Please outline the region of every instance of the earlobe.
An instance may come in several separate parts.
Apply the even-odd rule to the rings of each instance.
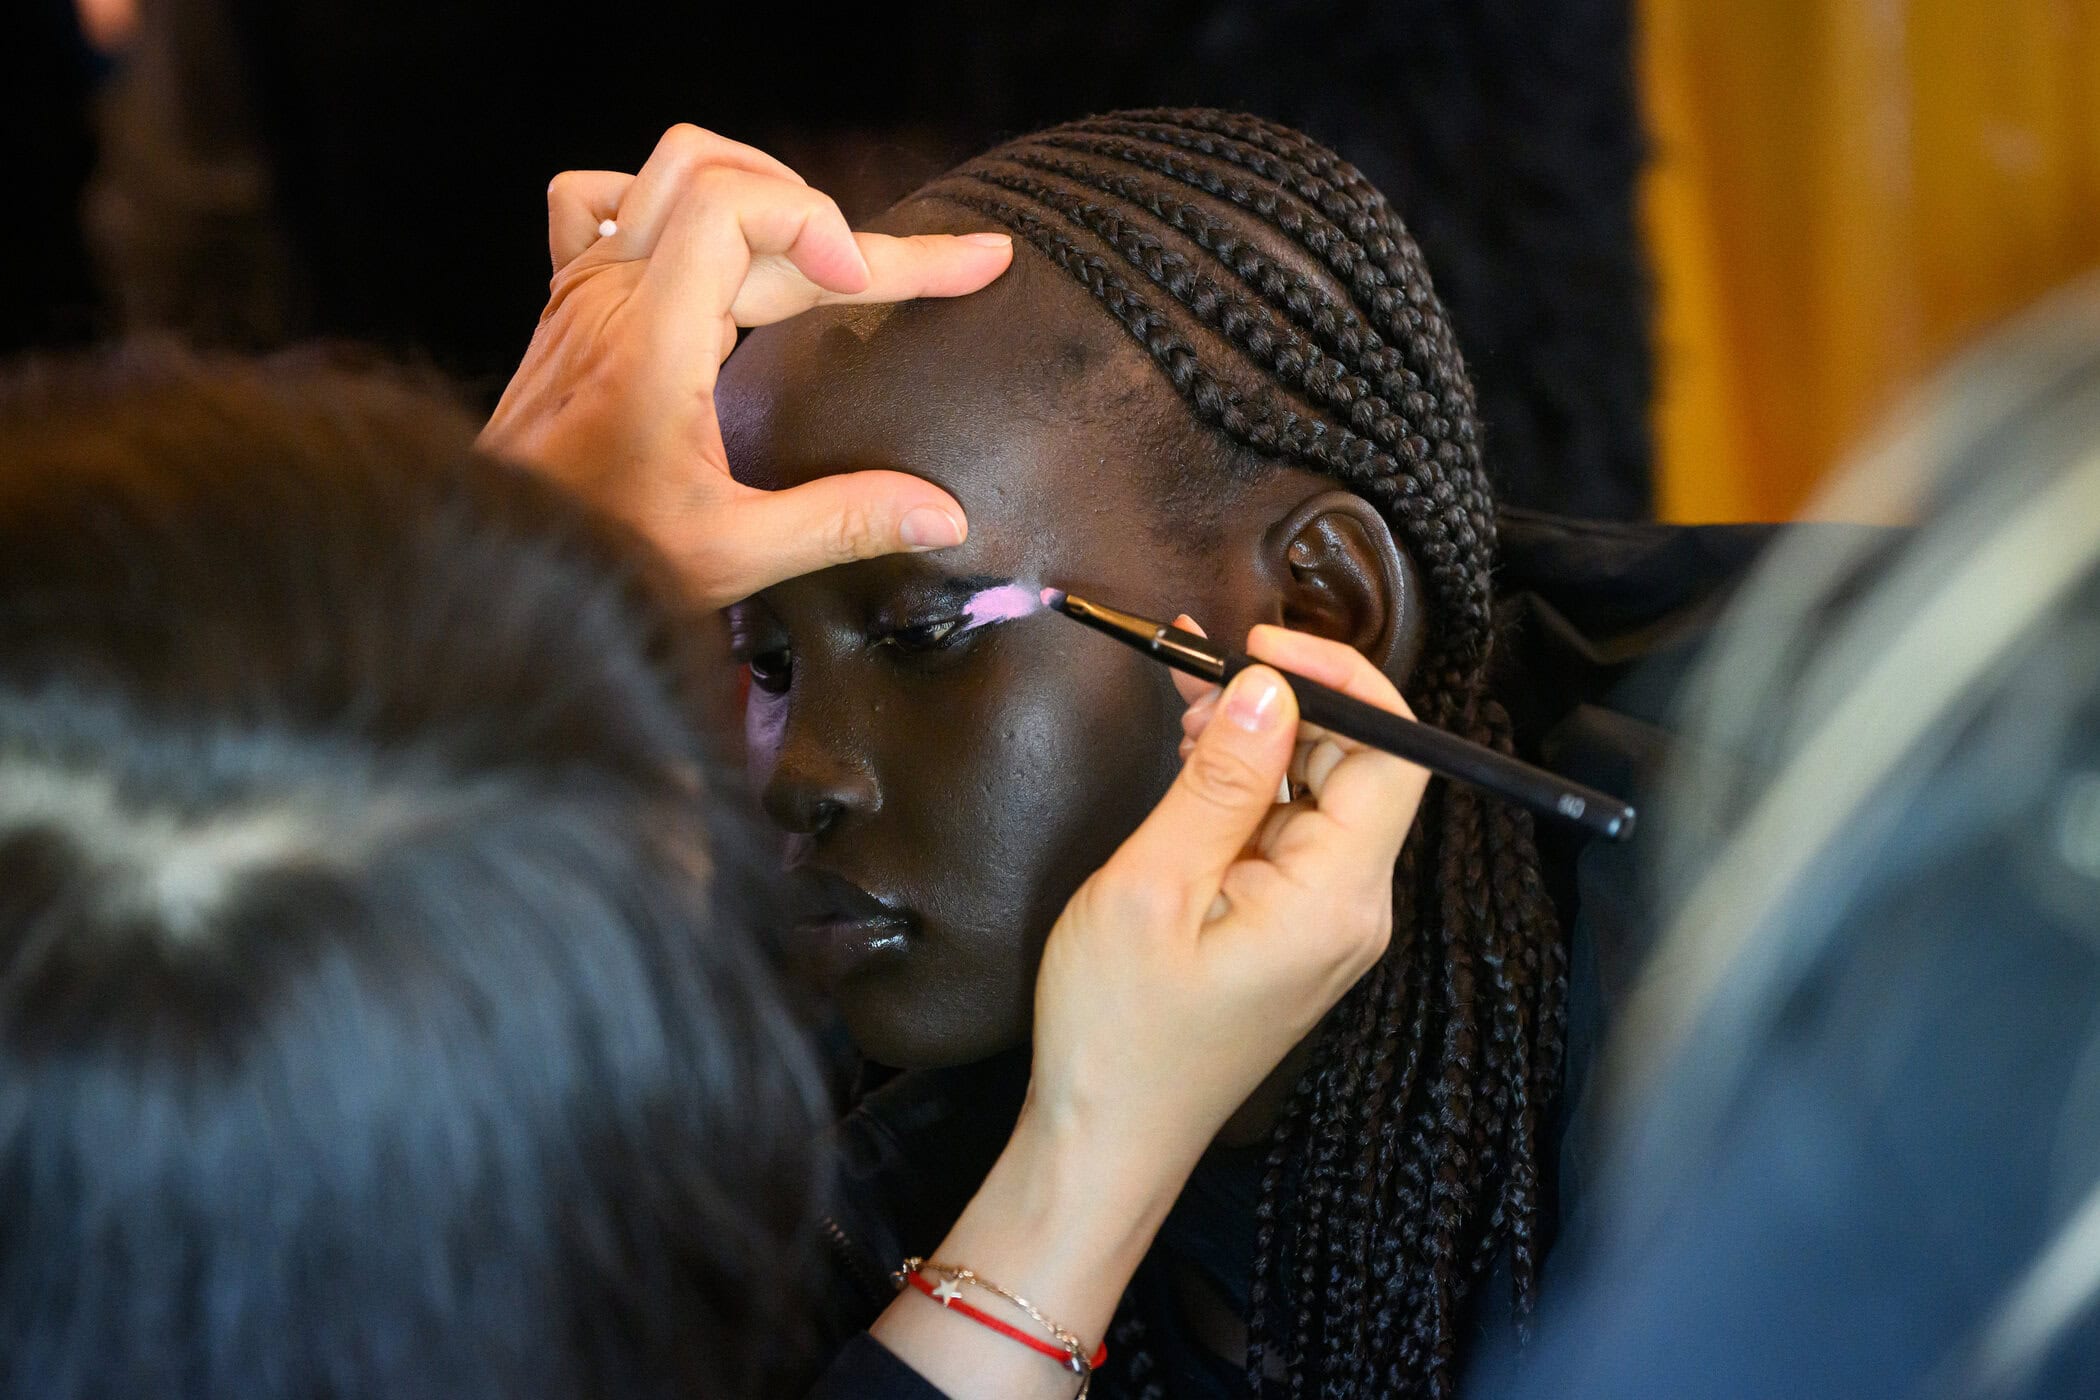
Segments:
[[[1349,644],[1397,679],[1405,679],[1421,652],[1425,625],[1416,570],[1382,516],[1366,499],[1349,492],[1331,489],[1302,500],[1268,531],[1263,544],[1279,587],[1283,625]]]

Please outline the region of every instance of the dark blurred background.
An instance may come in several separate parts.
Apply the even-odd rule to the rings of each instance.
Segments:
[[[776,151],[863,215],[955,160],[1034,126],[1120,106],[1184,102],[1243,107],[1302,127],[1346,154],[1389,193],[1419,236],[1470,358],[1504,500],[1577,514],[1698,520],[1780,519],[1811,509],[1817,482],[1920,379],[1997,320],[2100,262],[2100,0],[1764,0],[1749,6],[1696,0],[1141,0],[970,7],[948,0],[829,15],[648,0],[558,10],[534,0],[6,0],[0,7],[0,153],[12,202],[0,229],[0,352],[154,328],[222,344],[260,348],[320,335],[362,339],[439,365],[491,399],[523,346],[543,290],[542,190],[559,168],[636,166],[671,122],[689,119]]]
[[[432,362],[491,398],[523,349],[544,292],[543,187],[563,167],[635,168],[672,121],[689,120],[775,151],[859,218],[977,149],[1036,126],[1115,107],[1182,103],[1242,107],[1305,129],[1342,152],[1389,194],[1419,238],[1476,373],[1496,471],[1508,500],[1576,513],[1639,517],[1651,509],[1646,307],[1633,208],[1639,161],[1627,0],[1269,0],[882,6],[827,13],[654,1],[592,7],[505,0],[9,0],[4,66],[8,168],[18,196],[6,239],[10,278],[0,338],[9,349],[153,327],[242,348],[320,336],[351,337]]]

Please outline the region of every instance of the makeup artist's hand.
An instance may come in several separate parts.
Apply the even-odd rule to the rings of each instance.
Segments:
[[[1194,1161],[1234,1110],[1381,955],[1390,939],[1392,870],[1428,782],[1425,769],[1297,721],[1295,696],[1270,670],[1261,667],[1238,676],[1226,690],[1190,684],[1183,772],[1151,816],[1072,900],[1049,940],[1037,987],[1034,1108],[1104,1120],[1113,1104],[1128,1118],[1114,1127],[1149,1155]],[[1410,712],[1392,682],[1349,646],[1274,627],[1259,627],[1248,636],[1247,653],[1399,714]],[[1286,805],[1276,802],[1286,772],[1300,797]]]
[[[1185,768],[1150,817],[1074,896],[1050,936],[1037,985],[1034,1074],[1026,1107],[1005,1152],[935,1256],[1020,1292],[1091,1347],[1098,1341],[1128,1281],[1199,1157],[1231,1114],[1382,954],[1390,939],[1392,870],[1428,780],[1420,767],[1298,723],[1295,697],[1273,670],[1258,666],[1238,675],[1222,695],[1193,693]],[[1070,1396],[1072,1381],[1052,1364],[990,1331],[905,1293],[873,1329],[885,1344],[952,1397]],[[1390,711],[1409,713],[1393,684],[1350,647],[1266,626],[1250,634],[1248,652]],[[1275,797],[1287,772],[1302,797],[1280,806]],[[975,1292],[965,1301],[998,1309]]]
[[[849,560],[960,544],[968,528],[961,507],[939,487],[908,474],[877,471],[840,475],[774,494],[742,486],[731,477],[712,399],[719,367],[736,343],[737,328],[779,321],[817,305],[967,294],[988,284],[1010,265],[1012,244],[1005,235],[893,237],[851,231],[836,205],[772,156],[695,127],[668,131],[637,176],[601,171],[566,171],[548,187],[551,295],[525,357],[480,439],[485,449],[537,466],[640,528],[672,556],[703,605],[723,606],[782,579]]]

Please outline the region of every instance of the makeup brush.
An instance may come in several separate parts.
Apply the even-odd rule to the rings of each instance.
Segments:
[[[1458,781],[1617,841],[1631,836],[1636,820],[1635,808],[1618,799],[1415,720],[1373,707],[1313,680],[1277,668],[1297,696],[1301,720],[1411,761],[1447,779]],[[1040,603],[1174,668],[1222,686],[1248,666],[1267,664],[1170,625],[1095,604],[1054,589],[1044,589]]]

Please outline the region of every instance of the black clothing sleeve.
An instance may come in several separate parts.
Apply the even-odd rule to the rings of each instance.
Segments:
[[[946,1395],[865,1331],[849,1340],[808,1395],[806,1400],[947,1400]]]

